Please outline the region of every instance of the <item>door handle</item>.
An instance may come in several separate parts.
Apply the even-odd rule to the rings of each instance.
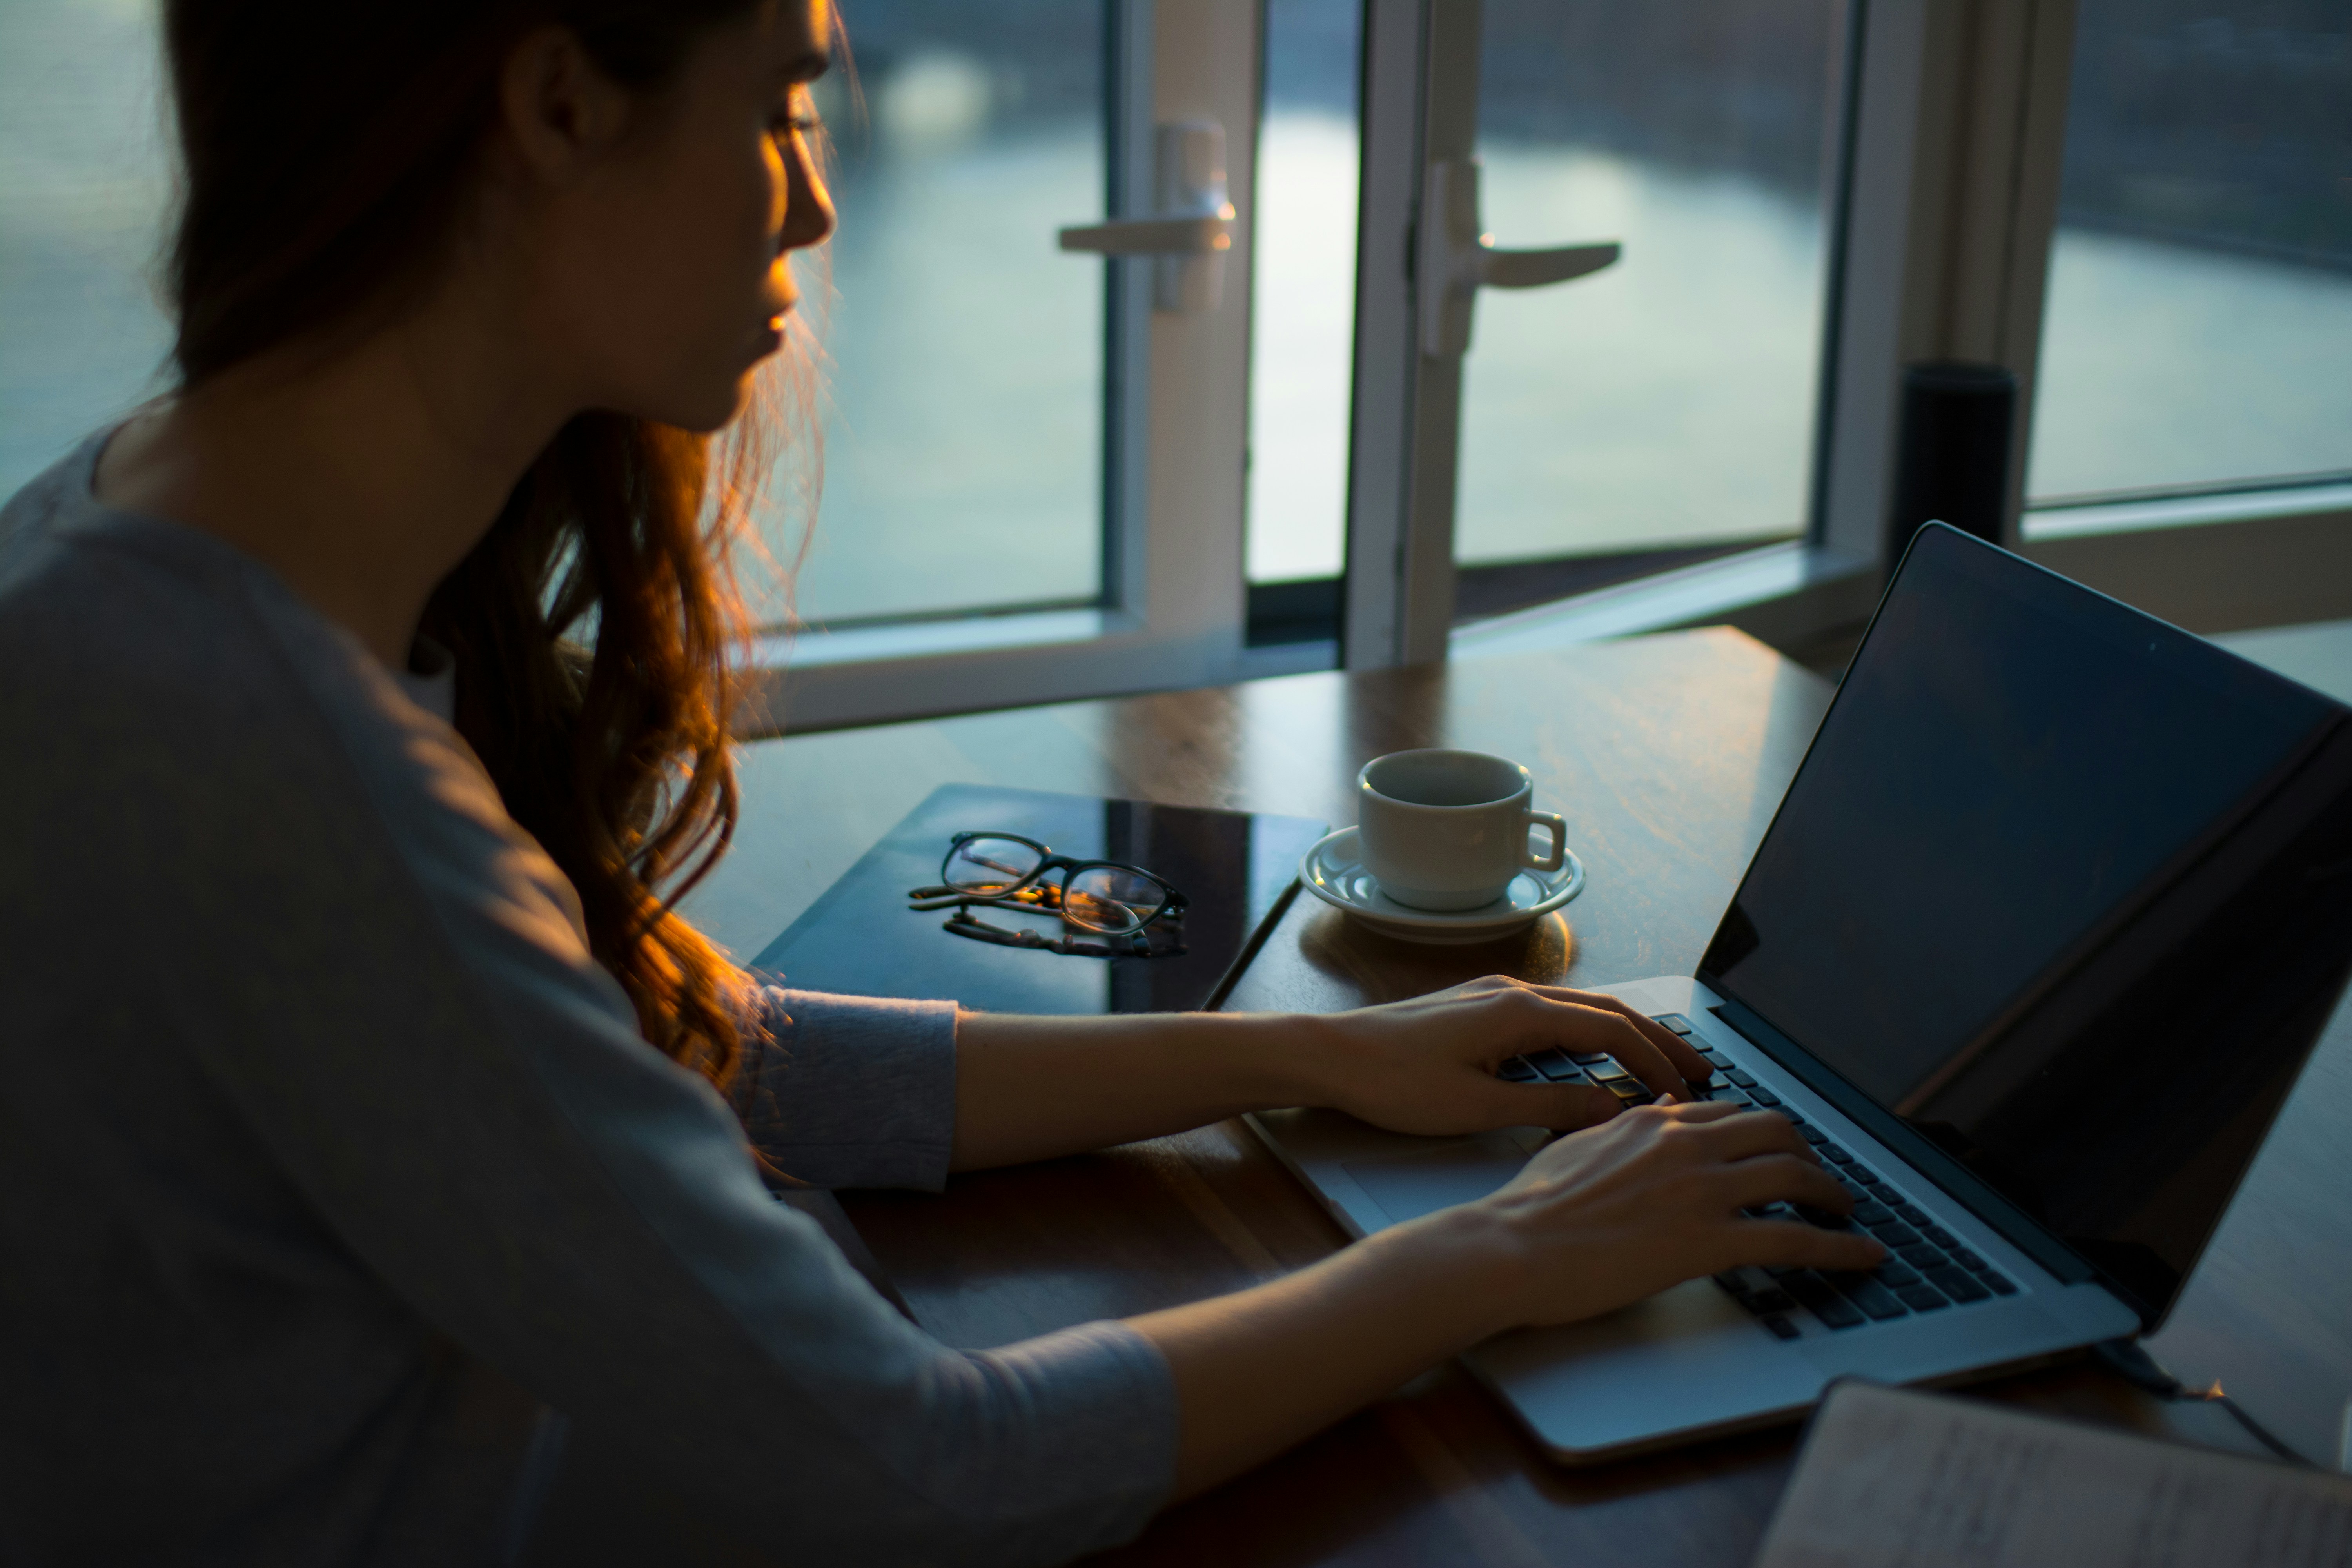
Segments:
[[[1115,220],[1095,225],[1063,227],[1058,234],[1059,247],[1065,251],[1118,256],[1185,257],[1220,253],[1230,247],[1231,206],[1226,205],[1221,213],[1190,216]]]
[[[1601,270],[1621,259],[1622,245],[1613,241],[1536,250],[1499,250],[1480,230],[1479,165],[1474,159],[1434,162],[1425,170],[1415,269],[1423,353],[1432,358],[1461,357],[1469,348],[1475,291],[1480,288],[1523,289],[1564,282]]]
[[[1058,231],[1058,248],[1067,252],[1154,258],[1153,308],[1174,313],[1196,313],[1216,309],[1221,300],[1224,254],[1230,248],[1235,211],[1228,198],[1222,125],[1202,119],[1155,127],[1155,216],[1065,227]]]

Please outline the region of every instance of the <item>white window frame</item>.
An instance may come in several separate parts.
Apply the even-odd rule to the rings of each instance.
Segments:
[[[1186,315],[1151,309],[1150,259],[1062,257],[1045,265],[1112,268],[1106,443],[1105,602],[1098,607],[920,620],[761,638],[747,675],[741,727],[748,733],[795,731],[1230,681],[1257,671],[1244,641],[1243,534],[1260,27],[1257,0],[1113,0],[1110,57],[1118,118],[1110,155],[1118,164],[1112,217],[1150,216],[1155,125],[1213,119],[1224,128],[1229,196],[1235,209],[1220,303]],[[1071,225],[1097,221],[1097,214],[1072,212]],[[1039,235],[1040,254],[1050,254],[1054,235]]]

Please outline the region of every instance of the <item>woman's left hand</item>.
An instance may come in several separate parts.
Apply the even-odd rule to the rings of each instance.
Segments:
[[[1489,976],[1448,990],[1398,1003],[1296,1020],[1307,1059],[1299,1065],[1319,1089],[1318,1102],[1396,1131],[1436,1136],[1527,1124],[1570,1131],[1608,1121],[1622,1109],[1616,1095],[1597,1087],[1510,1082],[1494,1075],[1507,1058],[1554,1047],[1572,1053],[1606,1052],[1664,1103],[1687,1100],[1714,1069],[1689,1044],[1631,1006],[1608,995]]]

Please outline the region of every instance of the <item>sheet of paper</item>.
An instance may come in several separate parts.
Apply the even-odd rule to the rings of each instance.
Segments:
[[[1756,1560],[1755,1568],[2004,1568],[2011,1564],[2101,1568],[2352,1568],[2352,1479],[2069,1423],[1952,1396],[1850,1382],[1836,1386],[1813,1422],[1797,1468]]]

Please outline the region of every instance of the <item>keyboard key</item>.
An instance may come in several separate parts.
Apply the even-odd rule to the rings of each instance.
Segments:
[[[1636,1079],[1622,1079],[1603,1084],[1622,1101],[1628,1103],[1650,1103],[1655,1097]]]
[[[1827,1136],[1818,1129],[1806,1124],[1799,1123],[1798,1128],[1800,1134],[1809,1144],[1820,1145],[1828,1142]]]
[[[1608,1082],[1627,1079],[1632,1076],[1622,1066],[1612,1060],[1604,1058],[1602,1062],[1591,1066],[1588,1070],[1589,1076],[1596,1081]]]
[[[1840,1273],[1830,1278],[1846,1299],[1874,1320],[1889,1321],[1907,1315],[1907,1310],[1895,1296],[1864,1275]]]
[[[1737,1067],[1724,1068],[1726,1075],[1733,1084],[1744,1089],[1756,1087],[1756,1080],[1753,1076]]]
[[[1580,1065],[1591,1066],[1612,1062],[1613,1058],[1604,1052],[1570,1052],[1571,1059]]]
[[[1752,1311],[1761,1315],[1783,1312],[1792,1310],[1796,1303],[1781,1289],[1770,1289],[1752,1293],[1743,1303]]]
[[[1916,1230],[1891,1217],[1867,1226],[1874,1236],[1892,1249],[1918,1244],[1922,1239]]]
[[[1902,1262],[1891,1259],[1875,1269],[1874,1276],[1882,1284],[1891,1289],[1916,1284],[1921,1279],[1913,1269]]]
[[[1730,1059],[1721,1052],[1712,1047],[1702,1047],[1697,1048],[1701,1057],[1717,1068],[1728,1068],[1734,1065]]]
[[[1922,1226],[1931,1223],[1925,1212],[1906,1201],[1895,1201],[1893,1205],[1898,1216],[1915,1226]]]
[[[1921,1227],[1927,1238],[1940,1247],[1949,1248],[1959,1245],[1956,1237],[1938,1226],[1931,1223]]]
[[[1834,1142],[1823,1142],[1818,1146],[1818,1151],[1824,1159],[1840,1165],[1851,1165],[1854,1157]]]
[[[2004,1297],[2018,1294],[2019,1287],[1997,1271],[1989,1268],[1978,1276],[1979,1281],[1997,1294]]]
[[[1525,1083],[1542,1081],[1541,1076],[1533,1066],[1521,1058],[1515,1057],[1506,1060],[1497,1070],[1497,1076],[1508,1081]]]
[[[1685,1017],[1678,1014],[1670,1014],[1658,1016],[1654,1020],[1678,1036],[1688,1036],[1692,1031],[1692,1026]]]
[[[1881,1205],[1866,1198],[1858,1202],[1851,1216],[1859,1224],[1874,1227],[1892,1222],[1894,1218],[1893,1213]]]
[[[1864,1314],[1848,1302],[1822,1277],[1808,1270],[1799,1270],[1789,1275],[1785,1281],[1785,1289],[1826,1325],[1835,1331],[1861,1326],[1865,1321]]]
[[[1981,1274],[1990,1267],[1983,1258],[1962,1246],[1955,1246],[1947,1248],[1953,1259],[1971,1271]]]
[[[1727,1104],[1742,1109],[1752,1109],[1751,1104],[1743,1092],[1736,1089],[1727,1087],[1722,1089],[1702,1091],[1704,1097],[1713,1102]]]
[[[1785,1318],[1777,1315],[1760,1318],[1761,1324],[1778,1338],[1784,1341],[1794,1340],[1801,1337],[1801,1331]]]
[[[1868,1187],[1878,1187],[1882,1183],[1882,1178],[1866,1167],[1857,1163],[1848,1168],[1854,1180]]]
[[[1915,1311],[1924,1312],[1942,1309],[1949,1304],[1944,1296],[1931,1287],[1923,1283],[1896,1288],[1895,1293],[1902,1301]]]
[[[1895,1256],[1909,1266],[1927,1273],[1932,1279],[1935,1268],[1949,1268],[1939,1250],[1924,1243],[1915,1243],[1893,1249]]]
[[[1925,1268],[1923,1272],[1930,1283],[1956,1301],[1969,1303],[1988,1300],[1990,1294],[1985,1287],[1962,1269],[1947,1264],[1939,1267]]]
[[[1779,1097],[1768,1089],[1759,1086],[1748,1090],[1755,1103],[1769,1108],[1780,1106],[1781,1102]]]

